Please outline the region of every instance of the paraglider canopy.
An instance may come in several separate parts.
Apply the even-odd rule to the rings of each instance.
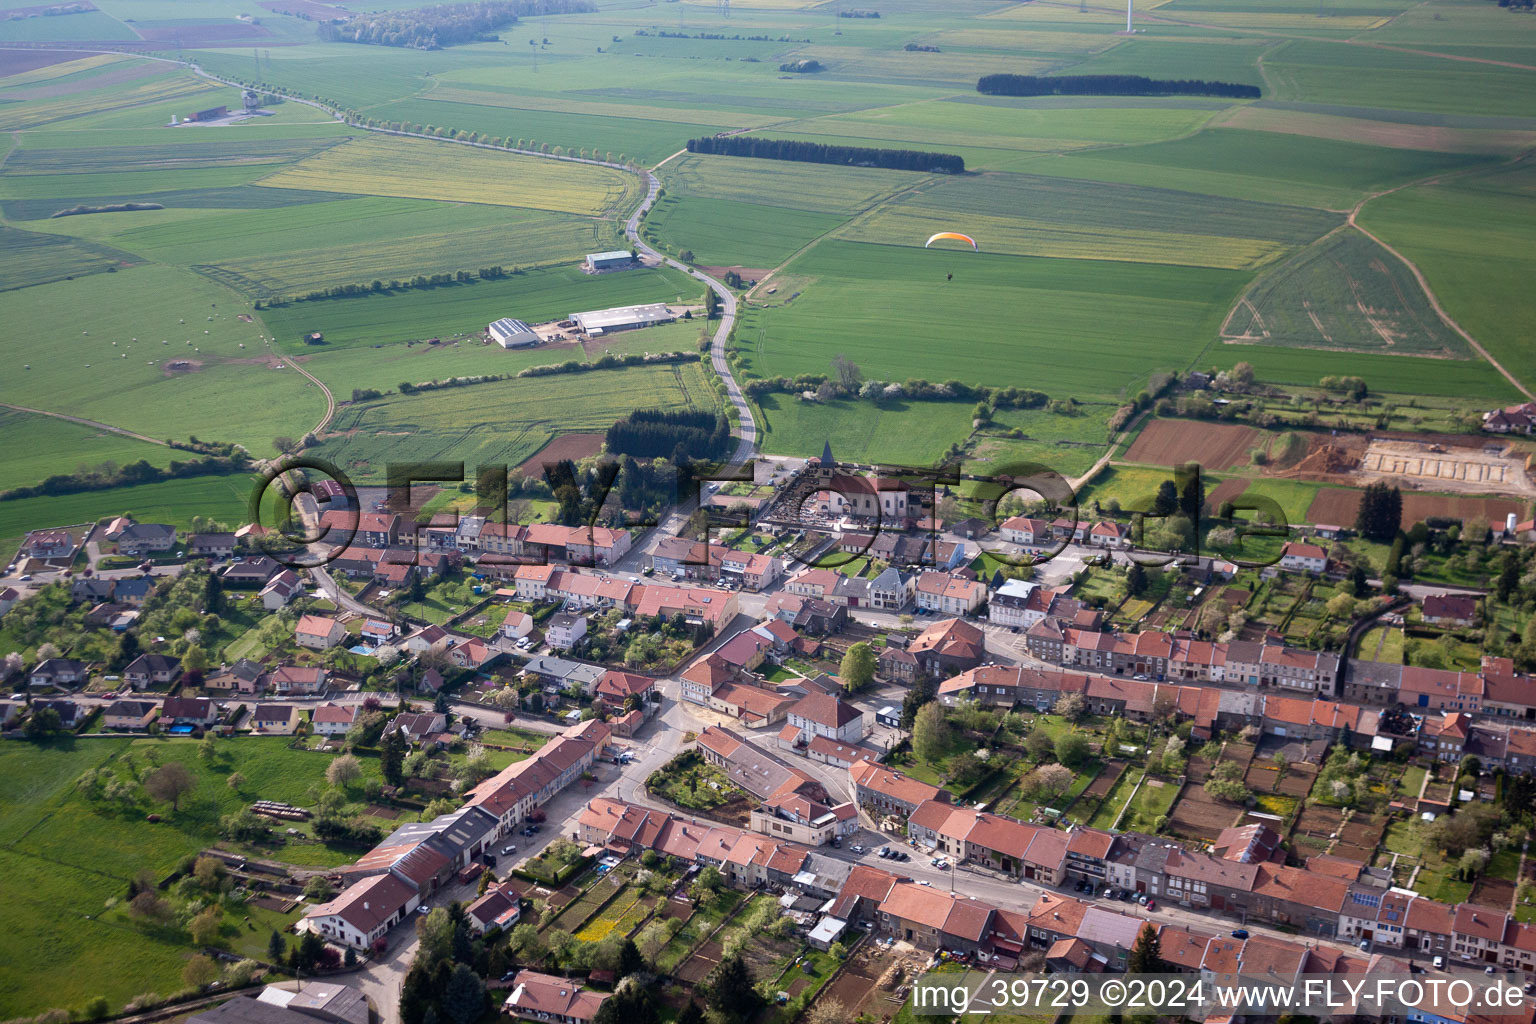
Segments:
[[[933,235],[929,238],[925,244],[925,248],[929,247],[936,241],[943,239],[948,239],[966,242],[970,244],[975,251],[979,248],[974,239],[967,235],[955,232],[941,232]]]

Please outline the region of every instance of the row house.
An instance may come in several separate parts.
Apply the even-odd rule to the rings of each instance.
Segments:
[[[497,821],[495,839],[506,835],[527,818],[531,811],[541,806],[588,770],[600,755],[611,737],[609,726],[597,719],[591,719],[580,724],[544,746],[527,759],[509,766],[468,792],[468,805],[481,807]]]
[[[916,575],[901,572],[893,566],[889,566],[868,582],[867,593],[867,606],[873,609],[894,612],[899,612],[915,599]]]
[[[987,590],[984,584],[974,579],[935,572],[925,572],[918,575],[915,586],[915,601],[919,610],[957,617],[968,615],[975,611],[987,599]]]
[[[702,540],[695,540],[688,537],[668,536],[660,539],[648,556],[648,564],[655,573],[673,577],[712,581],[718,577],[725,553],[725,549]]]
[[[1345,912],[1341,916],[1340,937],[1353,941],[1369,941],[1380,947],[1403,949],[1423,954],[1444,955],[1449,952],[1456,911],[1450,907],[1407,890],[1395,888],[1381,889],[1351,886]]]
[[[1169,851],[1163,862],[1163,877],[1161,898],[1185,906],[1237,914],[1247,906],[1248,896],[1257,878],[1258,866],[1205,853],[1174,849]],[[1150,885],[1146,891],[1156,894],[1156,890]]]
[[[719,564],[719,575],[722,580],[734,583],[751,592],[758,592],[773,584],[783,573],[783,562],[777,557],[756,552],[750,553],[732,550],[727,550],[722,553]]]
[[[763,801],[750,811],[749,826],[755,832],[811,847],[822,846],[836,838],[851,835],[859,829],[857,807],[851,802],[831,806],[800,793],[782,793]]]
[[[933,623],[925,628],[905,649],[916,659],[918,670],[936,678],[944,678],[980,665],[986,656],[985,636],[981,629],[959,618],[953,618]]]
[[[979,950],[991,932],[995,907],[980,900],[905,881],[895,884],[876,910],[875,919],[880,930],[884,933],[926,949],[958,950],[969,953]]]
[[[366,950],[381,942],[389,929],[407,918],[420,904],[420,894],[414,886],[393,874],[380,874],[359,879],[329,901],[312,907],[305,912],[300,926],[328,940],[360,950]]]
[[[1034,582],[1011,579],[993,591],[989,600],[988,619],[995,624],[1019,630],[1027,630],[1045,617],[1049,592]]]
[[[1294,927],[1307,934],[1331,937],[1337,932],[1350,884],[1340,879],[1327,877],[1315,871],[1269,864],[1258,865],[1257,876],[1246,908],[1250,916]]]
[[[718,726],[709,726],[697,736],[697,750],[706,762],[721,769],[731,782],[761,800],[792,794],[804,795],[822,803],[830,801],[823,785],[806,772],[789,764],[731,731]]]
[[[947,791],[911,778],[868,759],[855,763],[849,770],[856,804],[874,813],[907,818],[925,801],[950,802],[951,796]]]
[[[1464,712],[1468,714],[1480,714],[1486,687],[1486,680],[1478,673],[1433,669],[1406,665],[1399,676],[1397,702],[1413,709],[1435,712]]]

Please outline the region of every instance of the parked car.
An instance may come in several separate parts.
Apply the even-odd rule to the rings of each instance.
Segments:
[[[513,854],[517,852],[517,847],[514,845],[509,845],[502,848],[500,852],[502,856]]]
[[[1245,929],[1238,929],[1231,932],[1231,937],[1242,940],[1245,940],[1249,938],[1249,932]]]
[[[861,845],[852,845],[850,848],[851,852],[858,854],[862,854],[866,852],[864,847]]]
[[[924,886],[931,886],[931,882],[926,879],[919,879],[917,884]]]
[[[1443,955],[1438,955],[1433,958],[1432,964],[1437,969],[1445,969],[1445,959]]]
[[[1156,910],[1156,901],[1153,899],[1149,899],[1146,904],[1146,909],[1151,910]]]

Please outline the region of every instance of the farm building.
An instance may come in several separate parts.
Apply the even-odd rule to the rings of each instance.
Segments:
[[[492,340],[505,349],[537,345],[540,341],[539,337],[528,324],[520,320],[509,318],[504,318],[491,323],[487,329]]]
[[[587,254],[582,268],[588,272],[625,268],[631,266],[635,261],[630,252],[621,250],[600,253]]]
[[[678,318],[663,302],[637,306],[615,308],[571,314],[570,319],[575,321],[581,331],[589,335],[600,335],[606,332],[640,328],[673,322]]]
[[[227,107],[222,105],[198,111],[190,115],[190,120],[196,122],[202,122],[215,120],[226,116],[228,112]]]
[[[304,342],[311,345],[322,344],[324,340],[322,332],[316,331],[305,334],[303,338]]]

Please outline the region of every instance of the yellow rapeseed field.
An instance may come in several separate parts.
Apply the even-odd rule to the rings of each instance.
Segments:
[[[637,192],[636,178],[612,169],[571,162],[561,162],[424,139],[369,134],[283,169],[257,182],[262,186],[513,206],[595,216],[620,208]]]

